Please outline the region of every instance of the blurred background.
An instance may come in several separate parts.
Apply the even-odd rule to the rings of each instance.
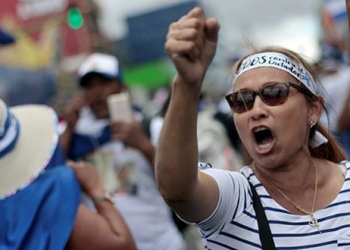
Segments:
[[[255,0],[199,0],[195,1],[181,0],[10,0],[0,0],[0,32],[7,36],[8,42],[0,46],[0,96],[6,100],[9,105],[28,103],[44,103],[53,106],[60,113],[71,96],[79,90],[76,81],[76,71],[83,59],[91,52],[105,52],[117,55],[123,67],[125,79],[132,92],[135,102],[141,105],[153,98],[160,89],[167,89],[174,74],[174,70],[164,50],[165,37],[170,23],[175,21],[195,6],[201,6],[208,17],[216,17],[221,25],[219,47],[213,63],[205,80],[204,93],[214,98],[219,98],[230,89],[229,81],[233,62],[246,51],[248,42],[257,47],[265,45],[281,45],[301,53],[312,62],[319,62],[323,55],[323,43],[342,46],[345,55],[347,51],[347,45],[341,45],[348,33],[345,0],[297,0],[291,1],[269,0],[259,1]]]

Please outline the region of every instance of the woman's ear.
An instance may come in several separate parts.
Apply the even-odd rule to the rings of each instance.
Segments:
[[[318,94],[316,96],[318,100],[310,102],[310,110],[309,117],[313,119],[311,120],[318,121],[324,109],[324,97]]]

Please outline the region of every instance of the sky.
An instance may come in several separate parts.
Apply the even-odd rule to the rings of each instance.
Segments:
[[[222,53],[226,55],[236,53],[244,47],[244,41],[247,39],[253,42],[255,46],[272,45],[283,45],[299,52],[313,59],[317,59],[319,55],[317,40],[320,33],[320,29],[318,16],[321,0],[296,0],[290,1],[274,0],[197,0],[203,8],[207,16],[216,17],[221,24],[220,37],[220,44]],[[100,26],[103,32],[108,38],[115,39],[119,39],[125,37],[128,32],[125,19],[128,15],[139,14],[176,3],[186,2],[186,0],[95,0],[102,10],[102,17],[100,21]]]

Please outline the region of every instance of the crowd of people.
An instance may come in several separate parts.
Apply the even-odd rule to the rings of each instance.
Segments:
[[[203,10],[196,7],[170,25],[165,44],[165,48],[176,70],[168,95],[158,112],[149,117],[130,99],[131,122],[111,120],[108,99],[111,95],[130,92],[117,57],[112,55],[95,52],[86,57],[77,72],[77,81],[80,91],[67,103],[64,118],[59,125],[57,112],[49,106],[32,104],[10,107],[0,98],[0,249],[128,249],[151,250],[247,249],[346,249],[350,244],[350,208],[348,204],[350,185],[350,163],[346,160],[350,154],[350,72],[347,59],[348,46],[325,39],[323,57],[320,64],[311,64],[298,53],[282,47],[252,48],[232,66],[232,90],[217,103],[208,105],[203,92],[203,81],[217,50],[220,26],[216,18],[207,18]]]

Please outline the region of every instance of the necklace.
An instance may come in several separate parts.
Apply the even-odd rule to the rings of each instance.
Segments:
[[[277,190],[282,196],[292,204],[294,205],[297,210],[310,216],[309,225],[309,226],[313,227],[317,227],[318,231],[321,233],[320,229],[319,228],[319,224],[317,218],[313,215],[316,201],[318,185],[318,169],[316,166],[315,162],[312,160],[315,170],[315,184],[313,201],[311,209],[311,211],[308,211],[304,209],[294,202],[285,194],[271,181],[269,181]]]

